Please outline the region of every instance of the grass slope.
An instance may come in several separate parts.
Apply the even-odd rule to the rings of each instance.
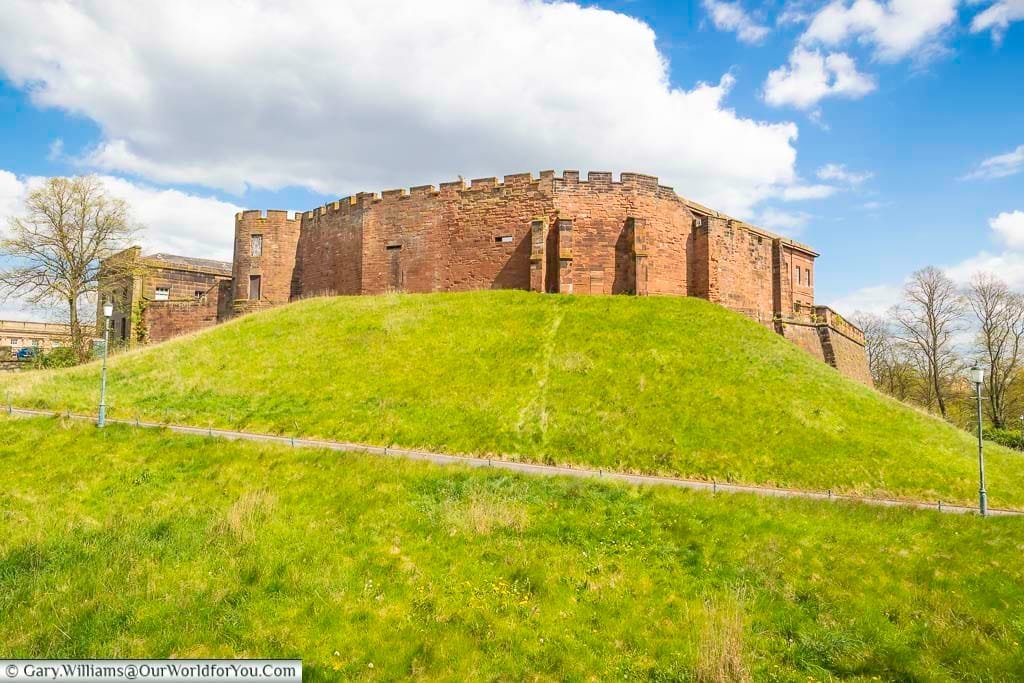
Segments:
[[[847,379],[763,327],[718,306],[693,298],[539,296],[522,291],[314,299],[237,320],[207,332],[123,355],[111,361],[108,405],[111,417],[151,419],[534,460],[866,494],[972,503],[977,486],[975,451],[971,436]],[[16,405],[96,412],[99,366],[62,371],[44,371],[1,379]],[[995,446],[989,450],[989,484],[991,505],[1024,507],[1024,459]]]
[[[1007,681],[1024,679],[1024,565],[1024,519],[983,519],[926,512],[615,485],[559,478],[548,479],[268,445],[237,443],[117,426],[103,430],[53,419],[0,420],[0,657],[302,657],[309,680],[412,677],[422,680],[572,680],[622,678],[654,680],[936,680]]]

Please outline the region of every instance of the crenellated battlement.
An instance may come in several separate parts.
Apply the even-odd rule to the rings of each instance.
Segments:
[[[270,209],[266,210],[250,209],[235,214],[235,219],[236,223],[243,222],[249,222],[258,220],[280,222],[292,222],[297,220],[301,220],[301,212],[295,211]]]
[[[679,201],[687,210],[700,215],[721,218],[750,231],[774,239],[780,239],[794,247],[816,255],[806,246],[699,204],[678,195],[672,187],[660,184],[658,176],[628,171],[620,173],[617,180],[611,171],[589,171],[584,179],[578,170],[563,170],[560,175],[553,170],[544,170],[535,175],[529,172],[504,175],[501,179],[494,176],[452,181],[372,192],[359,192],[304,212],[246,210],[236,215],[236,221],[297,221],[315,226],[319,218],[333,214],[350,215],[381,205],[391,205],[416,199],[470,197],[510,192],[540,190],[543,186],[555,191],[560,189],[590,193],[621,192],[644,195],[667,201]]]
[[[581,180],[579,171],[567,170],[558,176],[554,170],[545,170],[536,175],[530,172],[504,175],[500,181],[497,177],[488,177],[442,182],[437,185],[430,184],[372,192],[360,192],[303,212],[297,212],[286,220],[309,220],[332,213],[364,209],[375,204],[397,202],[417,198],[444,196],[467,193],[500,192],[511,190],[536,188],[543,184],[572,185],[612,191],[623,189],[647,193],[663,199],[679,198],[671,187],[660,185],[656,176],[632,172],[622,172],[616,182],[612,172],[600,171],[589,171],[585,180]],[[289,212],[248,210],[236,215],[236,219],[271,218],[270,214],[288,213]]]

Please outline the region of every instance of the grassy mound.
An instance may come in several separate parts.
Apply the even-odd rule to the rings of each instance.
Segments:
[[[0,420],[0,657],[302,657],[309,680],[414,677],[423,680],[583,680],[591,677],[657,680],[1020,680],[1024,675],[1024,624],[1018,608],[1024,601],[1024,519],[971,517],[810,501],[774,499],[542,478],[284,447],[230,442],[115,426],[104,430],[52,419]]]
[[[972,503],[977,486],[975,451],[971,436],[847,379],[763,327],[718,306],[693,298],[566,297],[505,292],[313,299],[234,321],[203,333],[116,357],[111,363],[108,404],[111,417],[149,419],[541,461],[886,496]],[[96,413],[99,366],[1,378],[16,405]],[[989,487],[992,506],[1024,507],[1024,458],[994,446],[989,453]]]

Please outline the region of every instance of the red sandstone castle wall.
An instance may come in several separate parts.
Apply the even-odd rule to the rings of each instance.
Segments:
[[[813,283],[816,276],[813,272],[814,257],[801,249],[795,248],[781,239],[777,239],[773,255],[776,281],[776,310],[782,317],[808,320],[812,317],[814,305],[814,296]],[[801,281],[797,281],[796,270],[799,266],[801,273]],[[809,282],[806,273],[811,273]]]
[[[530,174],[507,175],[500,184],[495,177],[473,180],[467,190],[461,190],[458,183],[442,185],[441,194],[446,200],[446,218],[449,222],[446,245],[446,288],[452,291],[466,291],[480,289],[530,289],[531,224],[535,218],[553,218],[552,181],[553,173],[542,173],[539,179],[532,178]],[[504,237],[512,237],[511,243],[498,241]]]
[[[707,227],[698,231],[697,239],[706,243],[708,271],[707,287],[708,298],[767,325],[773,319],[775,311],[775,300],[773,286],[773,276],[772,239],[750,230],[734,221],[714,216],[704,217]]]
[[[580,181],[577,173],[568,171],[554,181],[554,207],[559,219],[572,221],[571,264],[568,275],[573,285],[573,293],[613,294],[626,293],[665,294],[687,295],[688,264],[686,247],[694,217],[670,188],[660,187],[655,177],[623,172],[620,182],[613,182],[611,173],[589,173],[586,181]],[[641,268],[637,271],[637,255],[641,258]]]
[[[296,258],[301,222],[300,218],[288,219],[288,211],[268,210],[265,217],[258,211],[245,211],[236,216],[233,271],[234,289],[234,306],[237,311],[246,311],[288,303],[292,297],[296,264]],[[253,298],[249,289],[251,275],[259,275],[261,279],[261,294],[258,301]],[[251,254],[252,237],[255,233],[262,236],[262,254],[256,257]]]
[[[360,294],[362,289],[363,218],[366,210],[353,198],[334,203],[300,215],[301,225],[297,249],[295,272],[296,291],[292,294],[303,296]]]
[[[547,170],[536,179],[524,174],[454,183],[356,195],[288,220],[286,212],[245,212],[236,217],[234,293],[236,312],[283,303],[294,297],[323,294],[374,294],[392,291],[423,292],[510,288],[581,294],[665,294],[701,296],[769,325],[779,316],[775,329],[807,351],[856,377],[861,373],[856,341],[816,318],[812,279],[814,254],[802,246],[683,200],[651,176],[624,173],[616,183],[610,173],[592,172],[582,182],[577,171],[564,171],[562,178]],[[249,275],[263,277],[261,302],[250,301]],[[251,257],[251,234],[263,234],[263,256]]]

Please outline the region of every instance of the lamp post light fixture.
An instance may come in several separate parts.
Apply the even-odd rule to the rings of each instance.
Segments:
[[[101,375],[101,388],[97,427],[101,428],[105,427],[106,409],[106,379],[110,324],[114,308],[112,302],[107,301],[103,306],[104,324],[104,340]]]
[[[985,484],[982,412],[981,391],[985,370],[976,362],[970,371],[970,377],[976,388],[978,447],[979,471],[979,511],[982,516],[987,516],[987,494]]]

